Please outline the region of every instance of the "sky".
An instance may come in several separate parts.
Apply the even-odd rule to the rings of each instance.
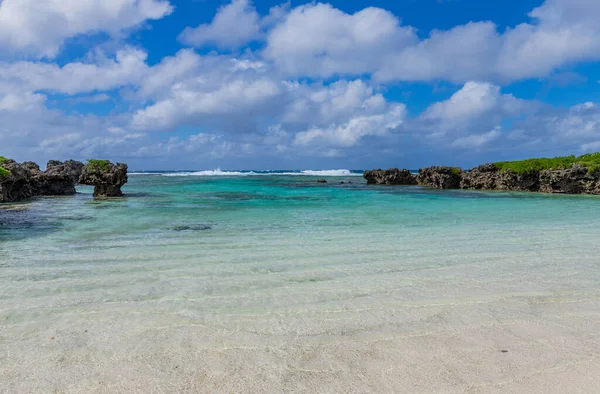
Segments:
[[[128,163],[134,170],[231,169],[354,169],[401,167],[413,169],[430,165],[454,165],[468,168],[489,161],[600,152],[600,0],[334,0],[327,2],[265,0],[0,0],[0,154],[21,161],[108,159]]]

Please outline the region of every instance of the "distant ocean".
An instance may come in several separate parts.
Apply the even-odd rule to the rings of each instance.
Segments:
[[[522,392],[526,384],[550,382],[547,392],[560,392],[561,382],[573,382],[565,390],[585,387],[585,377],[598,367],[600,311],[600,197],[434,190],[417,187],[369,186],[358,171],[209,171],[133,173],[123,190],[128,197],[110,200],[92,200],[92,188],[81,186],[77,196],[39,199],[0,208],[0,392],[237,392]]]

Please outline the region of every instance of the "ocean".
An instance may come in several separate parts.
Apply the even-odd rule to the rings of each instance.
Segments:
[[[79,187],[77,196],[37,199],[23,203],[0,205],[0,392],[162,393],[187,392],[228,393],[357,392],[585,392],[599,385],[600,353],[600,197],[426,189],[415,186],[370,186],[357,171],[216,171],[131,174],[122,199],[93,200],[91,187]]]

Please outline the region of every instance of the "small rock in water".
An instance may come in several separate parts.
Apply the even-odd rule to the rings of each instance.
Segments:
[[[203,224],[195,224],[191,225],[180,225],[173,227],[174,232],[175,231],[203,231],[212,229],[212,226]]]
[[[327,183],[327,180],[323,179],[320,179],[316,181],[319,183]]]

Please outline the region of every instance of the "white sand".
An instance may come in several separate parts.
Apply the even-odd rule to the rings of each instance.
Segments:
[[[235,393],[318,393],[412,392],[462,393],[593,393],[600,389],[600,299],[589,294],[567,294],[564,298],[521,296],[426,303],[391,302],[379,307],[360,307],[369,300],[358,301],[355,309],[323,309],[286,314],[229,316],[198,321],[186,317],[184,312],[169,314],[156,305],[151,308],[129,308],[108,305],[43,324],[24,323],[4,326],[0,334],[0,391],[10,393],[58,392],[73,393],[170,393],[178,392]]]

